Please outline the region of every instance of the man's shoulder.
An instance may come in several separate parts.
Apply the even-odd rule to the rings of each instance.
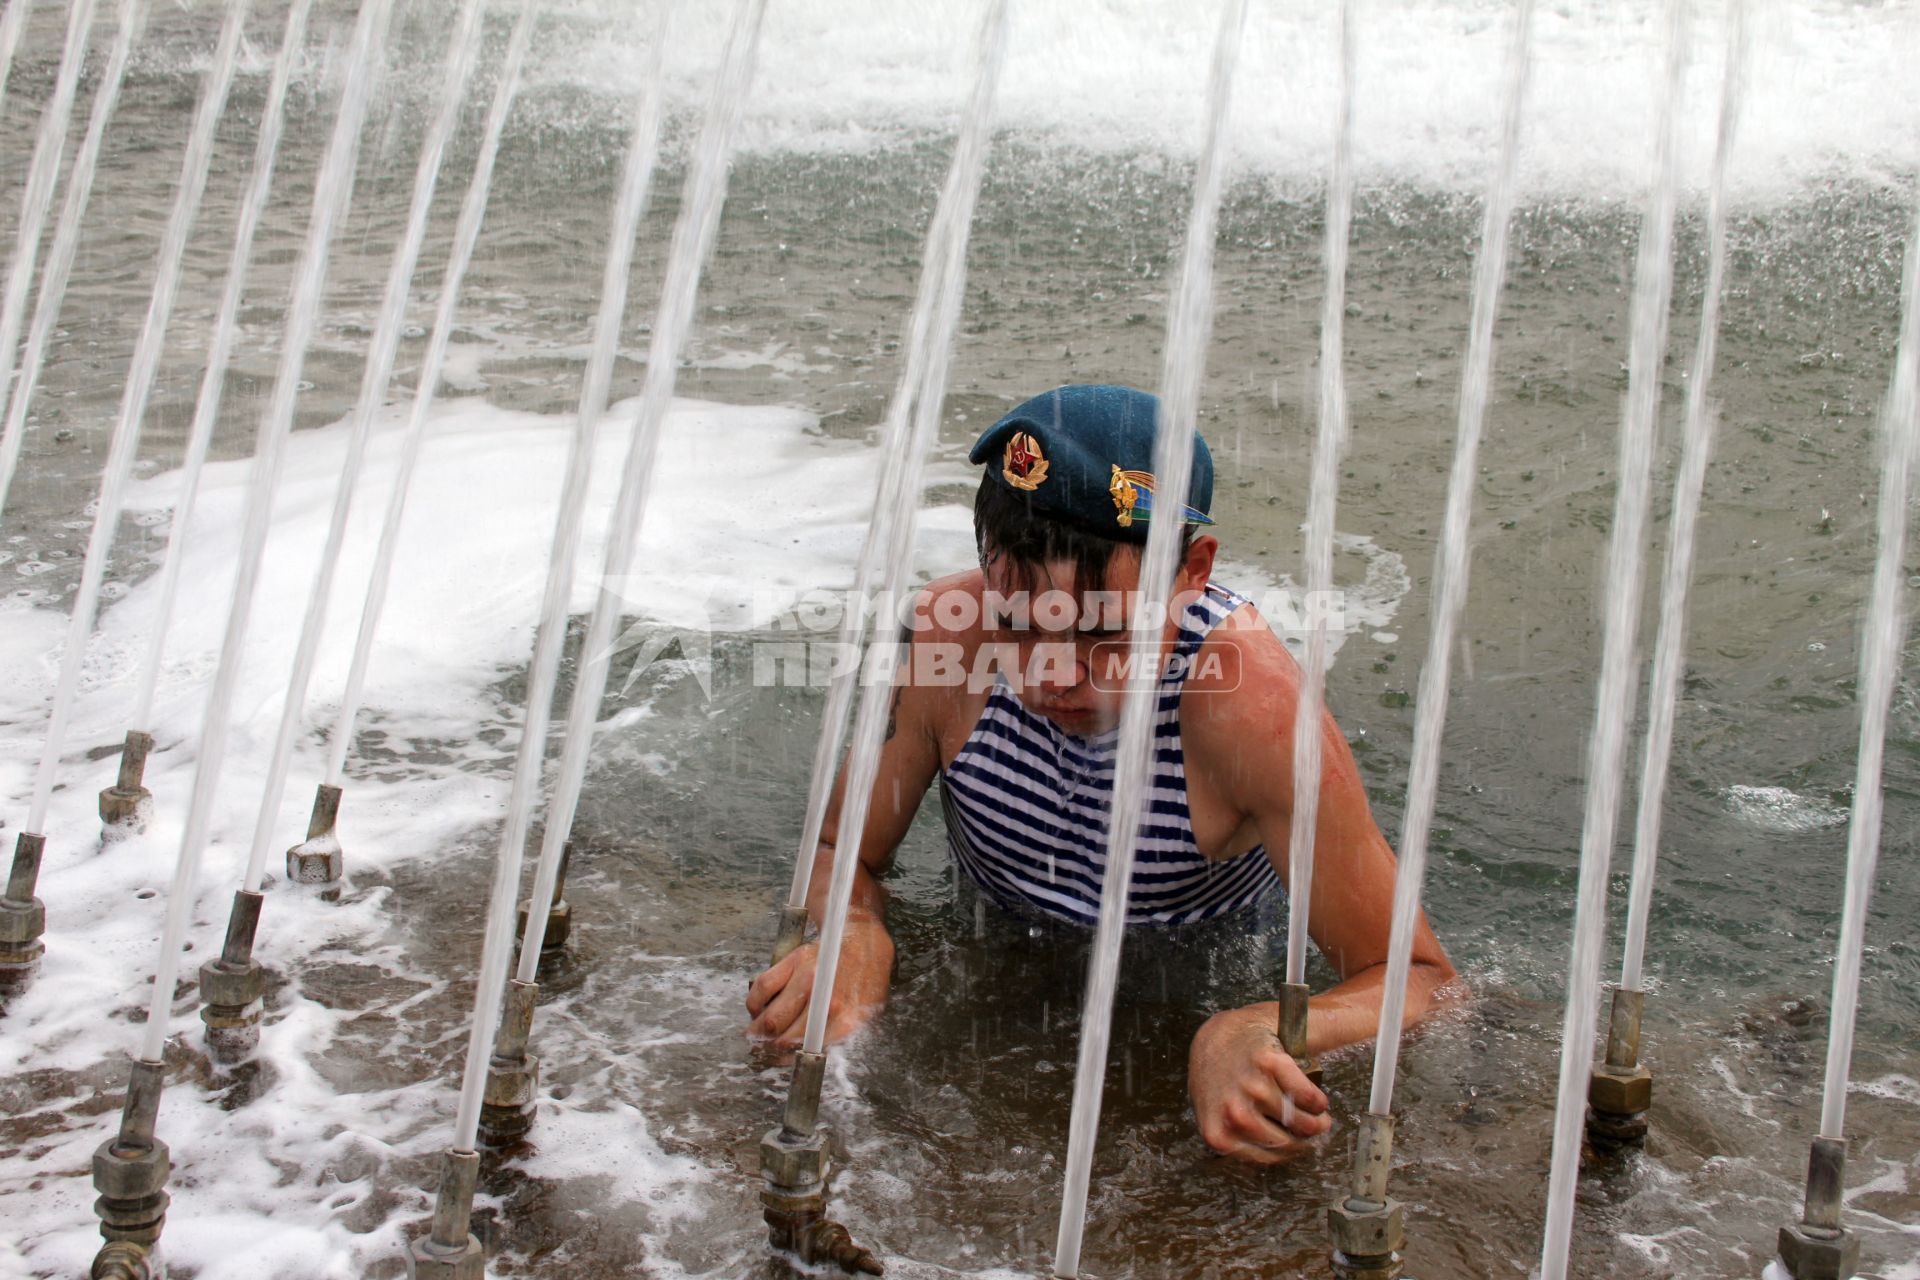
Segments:
[[[913,603],[911,617],[907,625],[908,638],[912,644],[957,644],[971,648],[981,643],[989,629],[984,606],[985,588],[982,572],[974,569],[934,579],[921,589]]]
[[[1270,733],[1276,724],[1290,727],[1300,681],[1300,668],[1266,618],[1252,601],[1241,601],[1209,631],[1196,652],[1187,677],[1182,702],[1182,718],[1186,736],[1197,736],[1199,746],[1213,739],[1243,747],[1252,733]]]
[[[1253,601],[1234,595],[1228,603],[1228,611],[1207,633],[1198,651],[1233,655],[1234,661],[1215,665],[1204,674],[1197,670],[1190,686],[1213,692],[1237,692],[1254,698],[1281,690],[1291,697],[1300,680],[1300,668],[1289,650]]]

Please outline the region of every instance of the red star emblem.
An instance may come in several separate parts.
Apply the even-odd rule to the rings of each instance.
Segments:
[[[1038,459],[1038,455],[1028,448],[1028,438],[1023,434],[1015,434],[1006,460],[1008,466],[1017,474],[1024,477],[1029,474],[1033,465]]]

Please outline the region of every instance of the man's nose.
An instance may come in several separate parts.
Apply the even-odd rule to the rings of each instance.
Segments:
[[[1028,681],[1032,686],[1049,691],[1069,691],[1086,682],[1090,670],[1071,641],[1042,641],[1035,646],[1028,672]]]

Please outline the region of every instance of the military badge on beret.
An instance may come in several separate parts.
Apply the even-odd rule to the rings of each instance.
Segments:
[[[1030,433],[1017,431],[1008,439],[1003,456],[1003,477],[1010,486],[1025,491],[1035,491],[1047,477],[1049,462],[1044,456],[1038,442]]]
[[[1113,467],[1109,490],[1116,508],[1116,523],[1122,528],[1131,528],[1137,510],[1142,519],[1147,518],[1150,512],[1153,481],[1151,473],[1138,470],[1123,470],[1116,463]]]
[[[1104,538],[1137,544],[1145,542],[1154,509],[1162,502],[1156,473],[1142,469],[1154,463],[1159,401],[1147,392],[1107,384],[1075,384],[1040,393],[1001,417],[978,438],[967,456],[971,463],[985,467],[990,481],[1021,494],[1030,510]],[[1213,461],[1205,442],[1196,434],[1186,504],[1172,500],[1170,519],[1193,525],[1212,525]]]

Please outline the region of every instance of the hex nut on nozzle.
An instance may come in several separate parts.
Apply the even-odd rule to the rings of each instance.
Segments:
[[[524,1139],[534,1125],[538,1087],[538,1061],[532,1054],[519,1059],[509,1059],[496,1055],[491,1059],[485,1085],[477,1135],[482,1145],[494,1151],[504,1151],[513,1148]]]
[[[316,798],[311,812],[306,840],[286,851],[286,871],[291,882],[307,884],[333,884],[345,873],[343,851],[335,832],[343,792],[338,786],[322,783],[316,790]]]
[[[1355,1260],[1336,1254],[1332,1261],[1332,1269],[1335,1280],[1402,1280],[1402,1258],[1397,1254],[1382,1258]]]
[[[202,965],[199,972],[199,987],[203,1006],[233,1016],[264,999],[264,971],[257,961],[249,960],[245,965],[233,965],[223,959],[216,958]]]
[[[452,1250],[435,1244],[430,1238],[422,1238],[414,1241],[407,1254],[407,1274],[414,1280],[486,1280],[486,1253],[477,1238],[469,1234],[463,1245]]]
[[[289,880],[302,884],[329,884],[340,880],[344,873],[343,853],[337,841],[329,836],[295,845],[286,853],[286,870]]]
[[[557,897],[547,913],[547,924],[544,930],[541,951],[543,957],[565,946],[571,934],[572,911],[570,901],[563,897]],[[530,904],[522,901],[517,908],[516,938],[524,939],[527,928]]]
[[[170,1172],[169,1151],[165,1143],[156,1139],[147,1148],[130,1151],[120,1147],[118,1137],[104,1141],[97,1149],[93,1158],[93,1176],[95,1189],[104,1197],[125,1200],[140,1199],[156,1193],[164,1187]]]
[[[1831,1231],[1796,1223],[1781,1227],[1778,1236],[1778,1250],[1781,1262],[1796,1280],[1846,1280],[1855,1276],[1860,1254],[1860,1243],[1858,1235],[1847,1230]]]
[[[0,953],[12,953],[25,959],[36,958],[45,948],[38,940],[44,935],[46,918],[44,902],[36,896],[25,903],[7,899],[0,899]]]
[[[96,1150],[93,1160],[93,1184],[99,1196],[94,1205],[102,1235],[108,1242],[125,1241],[150,1246],[159,1238],[170,1199],[164,1188],[171,1170],[167,1144],[156,1139],[148,1146],[131,1150],[122,1146],[118,1137],[105,1140]]]
[[[495,1057],[491,1059],[483,1096],[483,1103],[486,1107],[519,1109],[533,1104],[537,1092],[538,1074],[537,1059],[529,1055],[516,1061]]]
[[[126,734],[116,783],[98,793],[98,810],[101,821],[111,829],[131,830],[144,826],[151,804],[152,794],[143,784],[144,770],[147,758],[154,746],[152,735],[134,729]]]
[[[152,793],[144,787],[127,790],[111,787],[102,790],[98,797],[98,813],[103,824],[110,828],[133,830],[144,826],[151,809]]]
[[[1373,1203],[1351,1199],[1328,1207],[1329,1228],[1336,1251],[1350,1259],[1360,1260],[1385,1259],[1397,1254],[1405,1244],[1404,1209],[1400,1202],[1389,1197],[1384,1203]]]
[[[1652,1089],[1652,1075],[1644,1065],[1627,1068],[1618,1068],[1602,1064],[1594,1068],[1590,1077],[1589,1102],[1595,1111],[1612,1116],[1637,1116],[1650,1108]]]
[[[811,1194],[824,1187],[829,1171],[825,1137],[819,1132],[797,1140],[789,1136],[783,1127],[777,1126],[766,1134],[761,1143],[761,1171],[763,1179],[769,1186],[789,1195]]]

